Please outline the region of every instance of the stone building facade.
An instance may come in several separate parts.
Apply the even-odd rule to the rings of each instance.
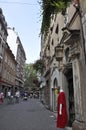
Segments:
[[[14,28],[12,28],[8,27],[7,31],[8,29],[8,36],[7,40],[10,47],[15,57],[16,63],[17,61],[16,72],[16,88],[17,88],[21,91],[23,88],[24,90],[25,73],[25,66],[26,56],[25,51],[22,44],[20,39],[17,33]]]
[[[76,81],[75,82],[75,86],[77,83],[77,89],[78,87],[77,94],[75,96],[75,112],[76,110],[75,116],[75,120],[73,124],[73,130],[85,130],[86,128],[86,104],[85,100],[86,98],[86,89],[85,85],[86,87],[86,82],[85,78],[86,76],[86,1],[84,0],[83,1],[79,0],[77,1],[79,2],[77,7],[80,18],[80,54],[78,59],[76,63],[78,64],[78,68],[77,66],[78,71],[77,74],[79,81],[78,80]]]
[[[2,80],[2,70],[3,58],[6,44],[7,36],[8,36],[7,29],[7,24],[4,16],[3,13],[2,9],[0,7],[0,89],[2,92],[2,84],[1,86]]]
[[[14,56],[7,43],[6,44],[4,51],[4,54],[2,64],[1,78],[1,82],[2,90],[4,94],[5,98],[7,95],[7,91],[10,89],[13,95],[15,91],[15,86],[16,72],[16,67],[17,63]]]
[[[14,92],[16,88],[19,88],[20,90],[24,88],[25,74],[25,63],[26,57],[24,49],[22,44],[18,35],[15,31],[14,28],[12,29],[8,27],[7,28],[7,24],[5,20],[5,17],[4,17],[2,9],[0,9],[0,91],[3,91],[6,98],[6,95],[9,88]]]
[[[25,73],[25,65],[26,57],[24,49],[19,37],[18,36],[16,41],[18,45],[17,50],[16,60],[17,62],[16,75],[17,73],[16,78],[16,85],[20,90],[24,89]]]
[[[16,69],[16,63],[15,58],[11,50],[10,49],[9,45],[8,47],[7,38],[8,34],[7,29],[7,24],[4,16],[3,13],[2,9],[0,9],[0,91],[3,91],[5,98],[7,93],[7,92],[10,87],[13,92],[15,88]]]
[[[42,35],[42,42],[41,47],[42,47],[41,51],[41,55],[44,61],[45,65],[48,70],[49,71],[45,70],[45,74],[48,76],[46,77],[44,74],[45,81],[47,85],[47,78],[49,80],[48,89],[49,93],[48,93],[50,98],[49,101],[49,108],[53,110],[54,111],[56,111],[57,105],[57,99],[58,93],[57,95],[58,87],[62,86],[64,91],[65,91],[67,103],[68,117],[69,123],[68,121],[68,126],[72,127],[73,129],[74,130],[85,130],[86,128],[86,105],[85,101],[86,97],[85,98],[86,86],[86,81],[85,79],[86,75],[85,70],[86,72],[86,61],[85,56],[86,58],[85,49],[85,28],[83,29],[85,26],[85,13],[84,14],[81,18],[81,14],[78,0],[76,0],[75,3],[71,3],[69,7],[66,10],[64,16],[60,13],[56,15],[55,19],[51,19],[51,25],[48,36],[47,37],[45,41]],[[83,7],[85,12],[85,3],[84,4],[80,4],[82,9]],[[82,3],[86,1],[81,2]],[[43,87],[46,88],[46,87],[47,86]]]

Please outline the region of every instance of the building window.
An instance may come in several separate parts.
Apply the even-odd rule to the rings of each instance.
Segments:
[[[57,88],[58,87],[58,83],[56,77],[54,80],[54,88]]]
[[[50,50],[50,46],[48,46],[47,49]]]
[[[51,45],[52,43],[52,47],[54,45],[54,41],[52,39]]]
[[[68,10],[67,8],[64,16],[64,26],[66,26],[68,22]]]
[[[53,27],[53,25],[50,29],[52,35]]]
[[[1,44],[1,37],[0,39],[0,46]]]
[[[49,85],[49,80],[47,80],[46,82],[47,88]]]
[[[2,26],[0,22],[0,32],[1,30],[1,26]]]
[[[85,37],[86,35],[86,22],[85,24]]]
[[[66,63],[67,62],[69,62],[69,48],[67,48],[65,52]]]
[[[58,23],[55,31],[56,34],[58,34],[59,28]]]

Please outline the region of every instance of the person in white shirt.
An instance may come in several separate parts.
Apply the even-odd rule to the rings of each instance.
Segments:
[[[11,102],[11,90],[8,90],[7,95],[7,103],[10,104]]]
[[[15,93],[16,103],[19,103],[20,91],[18,89]]]
[[[8,97],[12,96],[11,95],[11,91],[8,91],[7,94]]]

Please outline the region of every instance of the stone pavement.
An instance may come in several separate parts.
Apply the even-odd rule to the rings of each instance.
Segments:
[[[64,130],[72,130],[72,127],[65,127],[67,128],[63,129]],[[54,112],[55,117],[57,118],[57,114],[58,113]],[[59,128],[59,130],[60,130],[60,129]],[[61,128],[61,130],[62,130],[62,129]]]
[[[9,104],[10,105],[5,104],[5,101],[4,104],[0,105],[0,130],[60,130],[56,128],[56,122],[55,117],[53,113],[53,112],[50,111],[45,108],[44,105],[42,105],[38,99],[29,99],[26,101],[20,101],[19,103]]]
[[[5,107],[7,104],[7,98],[6,100],[5,98],[4,103],[0,104],[0,108],[5,108]],[[65,129],[62,130],[72,130],[72,128],[68,127],[65,128]],[[56,119],[57,113],[55,112],[53,112],[53,113],[55,117],[55,121]],[[63,129],[59,129],[57,130],[61,130]],[[20,101],[21,103],[21,100]]]

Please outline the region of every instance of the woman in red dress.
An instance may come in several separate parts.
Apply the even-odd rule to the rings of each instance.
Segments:
[[[59,95],[58,96],[58,100],[57,113],[57,128],[65,128],[67,126],[68,120],[67,112],[66,105],[66,100],[64,91],[61,89]]]

